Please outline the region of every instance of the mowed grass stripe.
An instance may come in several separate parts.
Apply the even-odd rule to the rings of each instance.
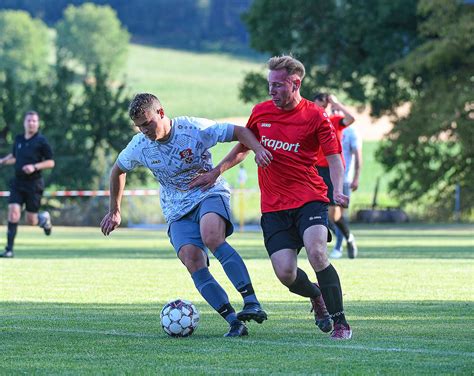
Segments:
[[[258,345],[280,346],[291,347],[295,346],[312,348],[317,347],[326,349],[330,348],[380,352],[397,352],[416,353],[441,356],[459,356],[474,357],[474,352],[465,352],[446,350],[433,350],[421,348],[370,347],[361,345],[352,345],[351,342],[329,343],[318,343],[306,341],[285,341],[253,340],[249,338],[240,338],[239,340]],[[118,330],[109,330],[105,331],[65,328],[27,327],[15,326],[0,326],[0,330],[11,331],[32,331],[60,333],[85,334],[111,336],[116,336],[159,339],[163,341],[163,335],[142,333],[126,332]],[[188,339],[177,339],[181,341],[185,341]],[[177,340],[175,339],[165,339],[168,340]]]

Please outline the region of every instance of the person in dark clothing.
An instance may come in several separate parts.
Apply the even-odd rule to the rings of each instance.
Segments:
[[[41,172],[42,170],[53,168],[55,164],[53,156],[52,150],[45,137],[39,133],[39,114],[33,111],[26,112],[24,120],[24,134],[16,136],[12,152],[4,157],[0,159],[0,165],[10,165],[14,164],[15,171],[15,175],[10,184],[10,193],[8,209],[8,219],[7,244],[4,251],[0,256],[10,258],[14,256],[13,249],[15,237],[23,206],[26,208],[26,222],[30,225],[37,225],[43,229],[46,235],[50,235],[52,228],[50,216],[49,212],[44,212],[38,213],[40,206],[44,188],[44,183]]]

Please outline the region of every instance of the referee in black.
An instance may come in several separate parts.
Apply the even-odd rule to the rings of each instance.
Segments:
[[[38,213],[44,188],[44,181],[42,177],[41,170],[53,168],[55,164],[53,157],[52,150],[45,137],[39,133],[39,116],[37,112],[30,111],[25,114],[24,123],[24,134],[16,136],[12,152],[0,160],[0,165],[15,165],[15,178],[11,180],[8,213],[7,245],[4,252],[0,254],[0,257],[14,257],[13,248],[18,225],[21,215],[21,211],[24,204],[26,209],[26,222],[30,225],[39,225],[44,231],[46,235],[50,235],[52,227],[50,216],[48,212],[44,212]]]

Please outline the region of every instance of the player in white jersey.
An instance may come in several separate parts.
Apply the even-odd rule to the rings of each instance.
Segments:
[[[230,216],[230,190],[223,179],[218,180],[210,189],[190,188],[190,183],[201,174],[213,168],[211,155],[208,149],[220,142],[239,141],[254,151],[257,164],[265,168],[271,161],[272,155],[256,139],[250,130],[228,123],[218,123],[206,119],[187,117],[167,118],[158,97],[144,92],[135,96],[129,107],[129,115],[140,131],[119,155],[110,175],[110,209],[100,224],[102,232],[107,235],[121,224],[120,206],[127,173],[140,165],[147,167],[153,174],[160,185],[162,210],[169,226],[168,234],[179,258],[189,271],[197,289],[208,303],[229,323],[230,329],[225,336],[232,337],[247,335],[248,331],[243,321],[253,320],[259,323],[263,322],[267,317],[256,297],[247,269],[240,255],[226,242],[226,238],[234,231]],[[218,259],[227,275],[244,300],[244,309],[237,314],[229,302],[227,294],[210,273],[207,249]]]
[[[362,141],[355,127],[346,127],[342,133],[342,147],[345,163],[346,164],[345,168],[343,186],[343,192],[346,196],[350,197],[352,191],[357,191],[359,184],[359,180],[362,163]],[[330,255],[331,258],[341,258],[343,253],[342,246],[344,236],[336,225],[335,231],[336,237],[336,242],[333,250]],[[357,258],[358,248],[353,241],[353,246],[348,248],[348,258]],[[343,216],[345,209],[341,207],[341,216]]]

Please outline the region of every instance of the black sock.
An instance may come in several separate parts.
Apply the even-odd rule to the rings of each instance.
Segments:
[[[7,248],[8,250],[13,251],[14,240],[17,232],[18,223],[16,223],[8,222],[7,237]]]
[[[337,272],[334,267],[330,264],[327,268],[321,271],[316,273],[320,288],[329,313],[330,313],[333,319],[335,324],[342,323],[346,323],[343,307],[342,291],[339,278]]]
[[[348,240],[350,235],[350,233],[348,225],[345,219],[341,215],[341,218],[337,221],[335,223],[336,225],[340,230],[344,236],[346,240]]]
[[[313,298],[321,295],[321,292],[314,283],[310,282],[310,281],[306,273],[301,269],[297,267],[297,273],[295,281],[289,286],[290,292],[297,294],[304,297]]]

